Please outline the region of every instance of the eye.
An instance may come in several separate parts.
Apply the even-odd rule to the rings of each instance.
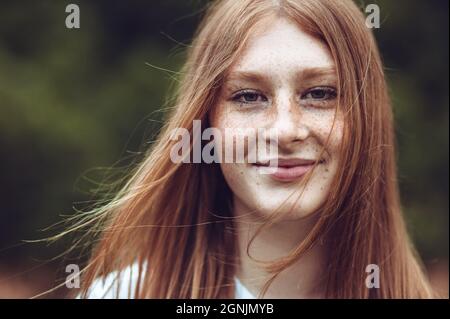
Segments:
[[[233,95],[232,100],[239,103],[249,104],[261,102],[266,102],[267,98],[263,95],[257,91],[251,90],[242,90]]]
[[[335,98],[336,98],[337,94],[335,89],[331,87],[317,87],[310,89],[301,96],[302,99],[317,101],[322,101],[331,100]]]

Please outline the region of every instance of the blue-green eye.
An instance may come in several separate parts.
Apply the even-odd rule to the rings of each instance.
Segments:
[[[311,89],[310,89],[301,96],[302,99],[312,100],[319,101],[331,100],[336,98],[337,94],[335,89],[331,87],[316,87]]]
[[[268,100],[265,96],[258,92],[253,90],[244,90],[235,94],[232,98],[233,101],[240,103],[244,103],[248,104],[250,103],[265,102]]]

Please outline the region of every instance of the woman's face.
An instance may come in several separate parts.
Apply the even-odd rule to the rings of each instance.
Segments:
[[[333,178],[338,168],[339,148],[342,139],[343,123],[341,112],[337,111],[336,80],[335,66],[326,45],[304,32],[299,27],[285,19],[279,19],[260,32],[250,37],[250,41],[239,60],[232,66],[222,87],[219,100],[210,115],[211,125],[221,130],[223,136],[231,135],[235,138],[239,129],[262,129],[277,133],[275,147],[277,164],[271,173],[267,175],[267,161],[275,159],[258,154],[256,163],[221,163],[221,169],[226,180],[234,195],[234,203],[247,210],[255,212],[265,217],[277,211],[284,221],[308,216],[317,210],[326,199]],[[305,172],[311,169],[314,162],[318,163],[309,181],[305,186]],[[236,147],[236,143],[223,148],[226,153],[228,147]],[[272,138],[267,138],[267,143],[274,142]],[[329,135],[328,146],[324,146]]]

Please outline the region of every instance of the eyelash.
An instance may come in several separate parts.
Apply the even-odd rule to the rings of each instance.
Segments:
[[[233,95],[232,98],[233,101],[242,104],[252,104],[256,102],[254,101],[250,101],[252,102],[246,101],[240,101],[240,98],[246,96],[244,95],[253,94],[258,96],[256,97],[263,97],[265,102],[267,99],[264,95],[259,92],[254,90],[246,89],[247,90],[242,90]]]
[[[320,103],[325,103],[335,99],[337,95],[335,88],[326,86],[321,87],[315,87],[307,90],[305,93],[301,94],[301,100],[313,100],[308,102],[311,104]],[[257,99],[261,97],[263,98],[263,102],[266,102],[268,99],[263,94],[256,90],[246,89],[238,92],[233,95],[231,99],[235,102],[241,104],[252,104],[260,102],[259,100],[253,101],[249,101],[239,100],[243,97],[250,94],[257,95]],[[326,97],[317,99],[311,98],[307,98],[307,96],[315,92],[320,92],[324,93]]]
[[[318,99],[316,99],[322,101],[327,100],[331,100],[335,98],[336,98],[337,94],[336,89],[329,87],[323,86],[325,87],[315,87],[310,89],[302,95],[302,98],[307,95],[313,93],[311,92],[316,92],[320,91],[326,93],[324,94],[328,94],[328,98]]]

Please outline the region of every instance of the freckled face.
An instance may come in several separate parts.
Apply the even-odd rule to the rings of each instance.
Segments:
[[[248,163],[221,163],[221,169],[226,180],[233,193],[235,204],[264,216],[268,216],[276,211],[283,220],[305,217],[315,212],[325,201],[333,178],[337,171],[343,127],[342,113],[337,108],[335,65],[326,46],[321,42],[306,33],[296,25],[286,19],[278,19],[263,31],[252,37],[241,57],[231,68],[221,90],[220,98],[210,115],[211,125],[221,130],[223,135],[231,134],[239,128],[249,128],[271,130],[276,130],[278,137],[276,145],[279,158],[285,167],[279,167],[278,174],[261,174],[261,166]],[[317,161],[317,166],[313,169],[310,180],[305,185],[305,176],[298,173],[308,169],[305,160]]]

